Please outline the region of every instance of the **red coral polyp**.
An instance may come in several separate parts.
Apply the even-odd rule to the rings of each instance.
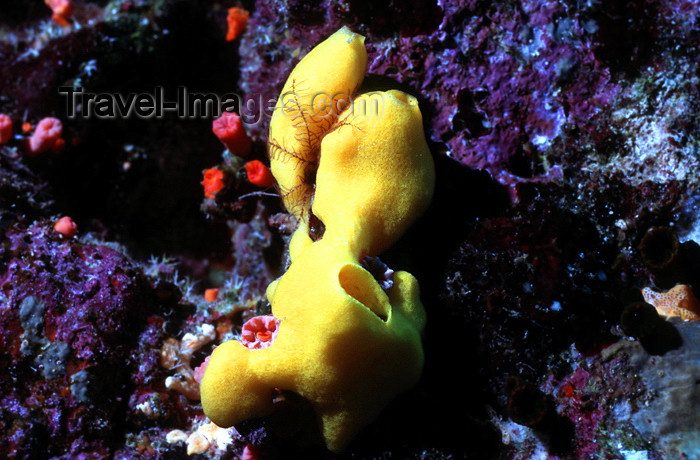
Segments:
[[[275,180],[269,168],[259,160],[252,160],[245,165],[247,175],[249,182],[260,187],[268,187],[274,184]]]
[[[46,5],[51,9],[53,13],[52,18],[56,23],[63,27],[67,27],[70,23],[69,20],[72,16],[74,11],[74,5],[68,0],[45,0]]]
[[[78,227],[76,223],[68,216],[64,216],[57,220],[53,226],[54,230],[62,235],[67,238],[72,238],[77,232]]]
[[[275,339],[278,333],[279,321],[272,315],[255,316],[244,323],[242,327],[241,338],[240,343],[249,349],[263,349],[269,347]],[[203,376],[211,356],[207,356],[200,366],[195,367],[194,372],[194,379],[197,383],[201,383]]]
[[[245,130],[242,122],[238,114],[231,112],[224,112],[221,117],[214,120],[212,124],[212,131],[232,154],[241,156],[245,156],[249,154],[251,149],[251,141]]]
[[[30,155],[35,155],[46,151],[52,149],[62,135],[63,129],[62,123],[59,119],[51,117],[44,118],[38,123],[35,131],[29,140],[28,146]]]
[[[206,198],[214,198],[215,194],[219,192],[225,186],[224,179],[224,173],[220,170],[216,168],[211,168],[204,171],[203,175],[203,179],[201,183],[204,189],[204,194]]]
[[[4,144],[8,142],[12,137],[13,124],[12,120],[8,115],[4,114],[0,114],[0,144]]]
[[[260,349],[269,347],[275,339],[278,333],[279,321],[272,315],[255,316],[242,325],[241,343],[249,349]]]
[[[241,35],[247,26],[249,19],[249,15],[248,11],[237,7],[228,9],[227,20],[227,30],[226,41],[233,41]]]

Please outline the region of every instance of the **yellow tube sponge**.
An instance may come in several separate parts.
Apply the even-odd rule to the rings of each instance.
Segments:
[[[313,204],[313,213],[327,226],[324,237],[356,242],[359,255],[375,256],[387,250],[427,208],[432,198],[435,176],[432,158],[423,134],[422,117],[416,98],[397,90],[374,92],[362,95],[355,99],[352,106],[343,114],[334,130],[324,137],[321,148],[322,158],[316,177],[316,191]]]
[[[316,46],[300,61],[290,74],[279,98],[270,122],[268,146],[272,172],[280,189],[286,208],[298,218],[306,220],[313,189],[313,175],[318,165],[320,143],[322,138],[335,122],[339,114],[350,102],[352,96],[362,82],[367,66],[367,56],[364,44],[364,37],[344,26],[327,39]]]
[[[276,339],[265,349],[249,349],[235,340],[220,345],[210,357],[200,388],[204,411],[217,425],[230,426],[251,418],[265,417],[273,411],[272,397],[274,388],[296,392],[314,407],[327,448],[338,452],[366,425],[371,422],[393,397],[417,383],[423,366],[422,334],[426,315],[420,300],[417,281],[410,273],[399,271],[380,283],[362,264],[365,257],[378,255],[396,241],[426,208],[433,194],[435,178],[433,162],[424,137],[421,114],[416,99],[398,90],[361,95],[328,125],[328,118],[314,118],[319,112],[303,109],[310,99],[298,99],[296,121],[276,112],[271,122],[270,137],[271,165],[284,194],[285,207],[301,220],[289,246],[291,264],[286,273],[269,285],[267,292],[273,314],[279,322]],[[304,96],[319,91],[356,90],[367,62],[361,38],[344,28],[316,47],[293,71],[285,89],[299,90],[304,83]],[[311,210],[326,229],[311,238]],[[338,67],[350,75],[330,72]]]

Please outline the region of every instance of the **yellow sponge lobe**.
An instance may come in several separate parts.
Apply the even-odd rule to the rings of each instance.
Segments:
[[[216,349],[210,359],[201,386],[202,402],[206,413],[213,422],[221,426],[231,426],[247,419],[269,415],[272,410],[272,392],[274,388],[292,390],[308,400],[318,416],[320,427],[328,448],[335,451],[341,450],[393,397],[415,384],[422,370],[423,356],[420,336],[425,322],[425,313],[420,303],[417,281],[407,272],[396,272],[392,289],[384,293],[370,273],[359,265],[347,245],[322,240],[316,243],[295,262],[280,280],[271,299],[274,314],[280,321],[278,336],[268,349],[249,350],[236,341],[226,342]]]
[[[364,45],[364,37],[352,32],[348,27],[343,27],[309,52],[292,71],[281,93],[271,119],[268,146],[272,172],[282,193],[284,203],[288,210],[298,218],[306,219],[313,188],[312,173],[318,166],[320,144],[323,137],[335,122],[343,108],[350,104],[351,98],[363,80],[367,65],[367,55]]]
[[[432,198],[435,178],[432,158],[423,134],[422,119],[417,100],[412,96],[396,90],[385,92],[375,92],[361,95],[354,100],[351,108],[342,116],[336,128],[322,139],[322,160],[317,173],[313,212],[327,227],[325,238],[329,237],[358,242],[360,254],[375,256],[389,248],[426,209]]]

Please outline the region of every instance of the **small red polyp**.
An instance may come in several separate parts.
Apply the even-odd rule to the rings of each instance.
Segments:
[[[221,117],[214,120],[212,126],[212,130],[231,153],[241,156],[245,156],[249,154],[251,149],[251,141],[244,128],[241,120],[238,114],[231,112],[224,112]]]
[[[241,343],[249,349],[257,349],[266,348],[270,346],[276,337],[278,332],[279,321],[272,315],[255,316],[243,324],[241,335]]]

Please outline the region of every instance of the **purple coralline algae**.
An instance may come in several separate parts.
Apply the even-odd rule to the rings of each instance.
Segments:
[[[241,45],[241,88],[251,94],[267,94],[280,88],[292,65],[286,56],[300,56],[315,42],[345,22],[368,36],[369,72],[366,87],[394,84],[420,96],[427,119],[426,128],[435,148],[471,167],[487,170],[504,184],[533,179],[559,180],[574,155],[598,153],[625,132],[646,131],[645,138],[663,151],[692,153],[698,142],[687,139],[670,146],[659,144],[674,137],[673,131],[666,135],[657,131],[683,122],[697,107],[697,80],[689,61],[698,51],[690,51],[697,32],[695,15],[682,12],[698,9],[697,2],[633,2],[633,7],[621,2],[570,4],[545,0],[519,3],[479,2],[393,2],[379,7],[363,1],[319,2],[313,11],[327,20],[311,27],[297,20],[290,2],[258,2]],[[640,155],[657,166],[639,142],[619,145],[614,157],[633,162]],[[640,107],[634,99],[655,97],[658,91],[663,97],[647,103],[662,111],[650,119],[647,114],[636,112]],[[575,150],[563,152],[557,142],[571,142],[579,137],[592,139],[593,146],[579,141]],[[286,24],[297,22],[298,28],[285,28]],[[404,22],[408,10],[416,13]]]
[[[159,388],[162,378],[157,358],[160,329],[174,306],[161,302],[148,280],[124,255],[104,246],[77,243],[66,239],[54,231],[50,222],[40,220],[28,226],[16,223],[6,230],[5,243],[0,250],[1,267],[0,276],[0,359],[5,370],[0,380],[3,396],[0,406],[3,436],[0,442],[0,450],[5,457],[11,453],[19,459],[40,451],[51,457],[69,454],[75,458],[82,453],[106,455],[116,446],[123,444],[123,424],[140,425],[139,417],[129,406],[130,392],[135,395]]]

